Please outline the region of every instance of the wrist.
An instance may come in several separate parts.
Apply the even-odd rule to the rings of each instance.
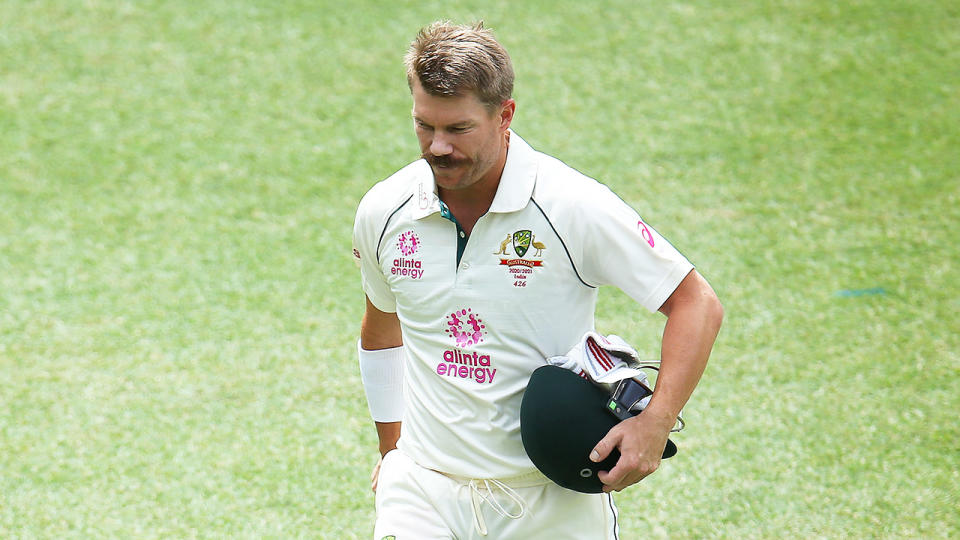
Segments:
[[[387,445],[381,444],[379,447],[379,452],[382,458],[385,455],[389,452],[396,449],[397,448],[396,444],[391,444]]]
[[[402,422],[376,422],[375,424],[379,442],[378,447],[381,457],[392,450],[397,448],[397,443],[400,437],[402,428]]]
[[[648,405],[643,411],[641,415],[646,421],[651,422],[658,427],[662,428],[666,431],[670,431],[676,424],[678,416],[678,412],[674,412],[672,408],[663,405],[652,399]]]

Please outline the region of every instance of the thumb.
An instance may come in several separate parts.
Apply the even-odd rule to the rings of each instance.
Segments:
[[[590,460],[594,462],[600,462],[607,458],[614,448],[618,447],[622,438],[618,431],[612,430],[599,441],[590,453]]]
[[[371,488],[374,494],[377,490],[379,478],[379,474],[382,462],[382,456],[378,461],[373,470],[371,476]]]

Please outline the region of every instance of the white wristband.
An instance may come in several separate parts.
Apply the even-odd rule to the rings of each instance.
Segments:
[[[361,376],[370,412],[374,422],[395,422],[402,421],[404,409],[403,382],[404,368],[403,364],[404,350],[403,346],[393,348],[377,350],[363,350],[358,340],[357,346]]]

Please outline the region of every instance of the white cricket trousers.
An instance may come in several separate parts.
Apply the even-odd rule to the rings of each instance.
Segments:
[[[376,521],[373,540],[617,540],[619,535],[617,510],[611,494],[584,494],[565,489],[536,475],[507,479],[469,479],[447,475],[421,467],[400,450],[392,450],[384,457],[380,468],[376,498]]]

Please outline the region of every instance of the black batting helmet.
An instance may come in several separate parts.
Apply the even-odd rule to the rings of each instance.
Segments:
[[[615,448],[606,459],[598,463],[591,461],[589,455],[595,446],[623,417],[623,411],[614,411],[610,394],[572,371],[554,365],[546,365],[534,370],[522,399],[520,414],[522,441],[526,452],[536,467],[547,477],[562,487],[585,493],[600,493],[603,485],[596,475],[599,471],[612,469],[621,455]],[[674,443],[668,440],[662,457],[667,458],[673,456],[677,449]]]

